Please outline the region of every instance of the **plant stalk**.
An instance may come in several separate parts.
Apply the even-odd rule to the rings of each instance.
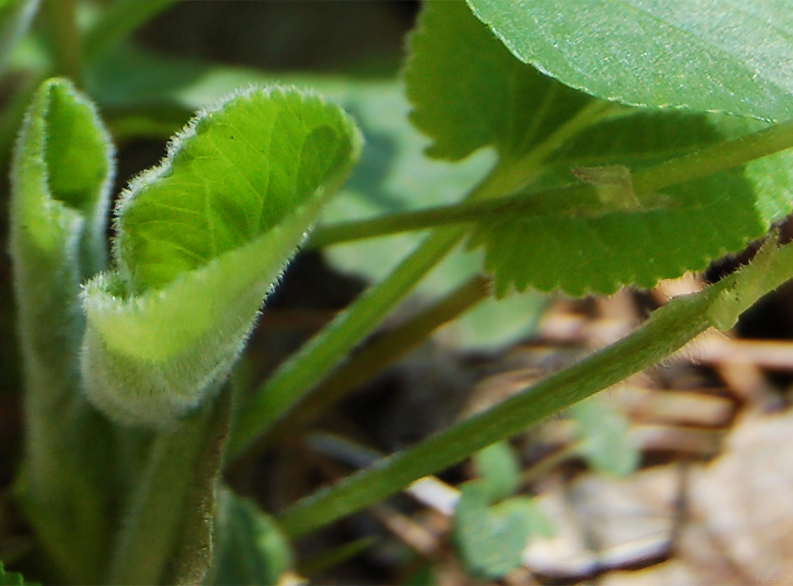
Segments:
[[[49,0],[46,5],[50,31],[51,52],[55,75],[67,77],[79,85],[81,78],[82,55],[80,34],[76,22],[76,5],[75,0]]]
[[[410,231],[421,230],[453,224],[471,223],[515,215],[598,215],[619,210],[605,206],[599,199],[596,187],[588,184],[527,193],[522,193],[480,201],[465,201],[461,203],[387,215],[370,219],[344,222],[319,227],[308,241],[308,247],[321,248],[340,243]],[[786,123],[726,141],[636,172],[632,177],[634,192],[638,197],[663,188],[701,178],[739,166],[793,147],[793,123]]]
[[[223,442],[227,434],[231,411],[231,393],[226,388],[215,401],[208,401],[198,411],[183,418],[174,428],[159,432],[152,446],[147,464],[131,496],[127,518],[120,534],[111,563],[108,584],[160,584],[167,578],[171,580],[186,577],[200,584],[211,560],[211,536],[214,512],[215,483],[221,462]]]
[[[713,310],[724,304],[733,305],[736,292],[748,297],[740,301],[745,308],[793,276],[793,243],[772,251],[770,257],[761,259],[764,277],[757,280],[751,264],[745,271],[752,287],[749,291],[741,270],[698,293],[675,298],[665,306],[657,310],[641,328],[621,340],[562,371],[548,377],[488,410],[437,434],[407,450],[387,457],[374,465],[304,499],[285,511],[279,518],[283,529],[291,536],[303,535],[335,520],[360,510],[401,490],[415,480],[453,465],[491,444],[508,438],[553,414],[659,362],[711,327]]]
[[[302,535],[390,496],[417,479],[456,464],[475,452],[515,434],[553,414],[656,363],[710,327],[706,311],[715,295],[727,285],[719,285],[697,295],[676,299],[657,311],[643,327],[624,339],[565,370],[550,376],[498,405],[442,432],[405,451],[386,458],[376,464],[304,499],[285,511],[279,518],[282,528],[293,537]]]

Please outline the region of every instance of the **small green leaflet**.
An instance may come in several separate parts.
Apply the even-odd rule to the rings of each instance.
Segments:
[[[570,413],[576,424],[576,433],[580,442],[578,451],[595,470],[616,476],[625,476],[633,472],[638,464],[640,455],[630,436],[629,429],[629,422],[623,413],[618,410],[618,406],[611,404],[603,396],[594,396],[576,404],[570,409]]]
[[[520,482],[520,463],[516,453],[508,442],[498,442],[474,454],[472,458],[475,469],[487,488],[489,499],[495,502],[506,498],[518,489]]]
[[[521,564],[522,552],[530,538],[552,535],[553,529],[546,518],[531,500],[525,497],[514,497],[490,506],[489,494],[490,490],[483,480],[474,480],[461,485],[461,495],[455,511],[454,537],[461,557],[468,571],[479,578],[497,579]]]

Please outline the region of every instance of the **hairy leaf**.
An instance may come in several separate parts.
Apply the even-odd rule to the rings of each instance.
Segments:
[[[84,338],[83,371],[89,395],[99,407],[123,420],[152,423],[163,422],[199,403],[206,392],[224,378],[240,351],[263,298],[271,290],[328,196],[339,187],[358,155],[361,140],[350,120],[336,106],[298,90],[270,89],[240,93],[201,114],[172,141],[165,162],[134,180],[118,204],[114,250],[116,272],[97,278],[87,285],[83,297],[89,325]]]
[[[474,17],[462,1],[426,2],[409,43],[410,51],[404,74],[408,97],[414,109],[411,115],[412,123],[435,141],[426,151],[432,157],[457,160],[484,146],[494,145],[502,155],[516,156],[525,153],[592,100],[588,96],[570,89],[516,59],[481,22]]]
[[[529,287],[545,291],[558,289],[575,296],[591,292],[609,294],[622,285],[653,286],[659,279],[676,277],[688,270],[702,270],[710,260],[743,247],[751,240],[762,235],[772,223],[788,213],[792,202],[790,190],[793,155],[786,151],[730,171],[669,188],[654,196],[668,204],[599,215],[575,214],[511,218],[479,224],[472,237],[471,246],[485,245],[487,270],[493,274],[497,294],[504,295],[511,287],[519,291]],[[602,121],[583,132],[549,160],[549,167],[532,188],[538,189],[562,185],[575,180],[571,171],[574,167],[622,164],[634,171],[726,138],[762,128],[762,123],[750,120],[692,114],[639,112]]]
[[[453,163],[429,159],[421,153],[428,141],[407,121],[409,107],[399,82],[289,75],[287,79],[298,87],[315,88],[329,99],[343,106],[359,124],[366,140],[360,163],[340,193],[328,203],[322,214],[323,221],[342,221],[436,204],[452,203],[484,177],[495,161],[494,153],[484,150],[462,162]],[[89,65],[86,76],[92,93],[104,109],[128,114],[113,126],[114,134],[138,134],[161,133],[175,124],[180,126],[188,110],[203,107],[236,87],[267,82],[269,76],[258,70],[212,65],[150,54],[136,47],[124,46],[122,50],[111,51]],[[469,347],[501,346],[524,336],[530,331],[544,302],[540,295],[515,295],[499,301],[489,298],[445,328],[457,344]],[[335,246],[322,251],[335,267],[376,282],[389,273],[423,238],[422,233],[408,233]],[[457,249],[417,286],[417,292],[429,296],[443,294],[481,270],[482,256]]]
[[[96,272],[105,263],[104,236],[109,193],[113,178],[113,146],[92,104],[67,81],[54,79],[46,82],[40,87],[27,114],[16,149],[12,174],[13,197],[12,206],[12,252],[17,258],[17,270],[24,274],[17,278],[17,287],[34,286],[44,278],[69,278],[62,274],[47,277],[45,268],[30,265],[45,262],[74,273],[69,284],[63,283],[57,287],[70,287],[70,295],[78,290],[80,281]],[[32,292],[20,296],[20,302],[40,305],[41,301],[31,298]]]
[[[45,81],[37,91],[23,123],[14,154],[11,177],[11,250],[26,384],[25,403],[27,434],[23,481],[19,486],[20,499],[45,549],[65,573],[62,579],[84,584],[102,578],[85,570],[98,571],[106,556],[108,521],[100,487],[110,482],[106,466],[110,466],[108,422],[92,409],[79,391],[79,349],[84,320],[79,303],[80,283],[104,267],[106,218],[113,175],[113,146],[92,104],[67,81],[55,79]]]
[[[745,2],[741,0],[592,0],[585,2],[548,2],[544,0],[505,2],[498,0],[467,0],[475,14],[492,29],[515,56],[568,85],[602,98],[639,106],[684,108],[707,112],[723,112],[774,120],[790,119],[793,113],[793,19],[789,2],[776,0]]]

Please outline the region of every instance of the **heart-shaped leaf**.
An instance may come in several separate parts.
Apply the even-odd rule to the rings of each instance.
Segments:
[[[517,457],[512,448],[507,442],[498,442],[473,455],[473,462],[478,474],[488,487],[490,500],[494,502],[501,500],[509,496],[518,488],[520,477],[520,464]]]

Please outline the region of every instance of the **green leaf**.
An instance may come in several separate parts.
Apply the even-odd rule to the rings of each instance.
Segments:
[[[205,583],[219,586],[245,584],[277,584],[281,576],[293,566],[293,559],[289,543],[274,521],[250,501],[240,498],[226,490],[222,492],[219,522],[219,542],[215,566],[209,580]]]
[[[75,270],[67,297],[78,290],[80,280],[90,276],[103,266],[105,259],[104,235],[109,194],[113,178],[113,146],[92,104],[66,80],[53,79],[45,82],[40,87],[26,116],[14,156],[12,176],[13,199],[12,206],[12,253],[17,256],[17,270],[22,273],[35,272],[30,278],[38,281],[43,277],[41,269],[26,266],[34,259]],[[42,302],[24,294],[21,301],[39,306]],[[25,281],[28,277],[21,275],[18,279]]]
[[[570,412],[577,425],[577,434],[581,442],[579,451],[593,468],[601,472],[618,476],[626,476],[635,470],[639,460],[639,453],[629,434],[629,423],[625,416],[601,397],[597,396],[585,400],[572,407]]]
[[[723,112],[771,120],[784,120],[793,117],[793,23],[789,3],[784,1],[701,0],[697,2],[682,0],[593,0],[569,3],[538,0],[516,3],[497,0],[467,0],[475,14],[490,27],[515,56],[570,86],[602,98],[639,106],[687,108],[703,112]]]
[[[27,31],[31,24],[38,8],[39,0],[1,0],[0,5],[0,72],[2,71],[12,51]]]
[[[461,495],[455,511],[455,538],[461,556],[469,572],[475,576],[488,579],[496,579],[519,566],[521,562],[521,554],[529,539],[534,536],[548,536],[552,533],[548,521],[528,498],[518,497],[508,499],[497,505],[489,506],[489,488],[481,481],[470,481],[461,486]]]
[[[291,75],[286,79],[299,87],[314,87],[329,99],[342,105],[358,122],[366,139],[360,163],[339,195],[331,200],[322,213],[323,221],[331,222],[411,209],[434,204],[452,203],[484,177],[495,161],[492,151],[483,151],[457,164],[428,159],[421,152],[428,142],[406,120],[409,109],[402,85],[396,82]],[[108,53],[89,65],[86,74],[86,84],[103,108],[119,116],[112,125],[115,134],[159,133],[185,116],[188,108],[202,107],[235,87],[268,81],[267,74],[257,70],[205,64],[152,54],[132,46],[125,46]],[[500,300],[488,299],[446,328],[445,332],[458,346],[478,348],[502,346],[523,337],[530,332],[544,302],[540,295],[522,295]],[[323,252],[336,269],[362,276],[373,282],[381,280],[416,246],[423,235],[412,233],[327,248]],[[481,270],[481,255],[457,250],[416,287],[419,294],[431,297],[444,294]]]
[[[409,55],[404,73],[408,99],[414,107],[410,120],[435,142],[426,150],[433,157],[458,161],[483,146],[495,146],[502,155],[518,156],[526,152],[592,100],[588,96],[570,89],[516,59],[472,14],[463,1],[425,2],[416,28],[409,40]]]
[[[520,465],[516,455],[510,445],[505,442],[498,442],[473,455],[474,465],[479,475],[485,483],[488,489],[491,502],[496,502],[505,498],[513,493],[518,487],[519,483]]]
[[[101,487],[110,483],[109,424],[88,405],[80,391],[79,352],[84,320],[79,303],[80,284],[104,267],[106,216],[113,176],[113,146],[92,104],[66,80],[51,79],[41,84],[27,113],[16,145],[11,175],[11,250],[26,387],[25,400],[27,435],[22,480],[18,488],[25,511],[47,553],[64,573],[62,579],[79,583],[95,582],[106,558],[109,518]]]
[[[226,376],[242,347],[264,297],[271,290],[324,203],[346,177],[360,150],[360,139],[355,127],[340,109],[309,93],[277,88],[240,93],[203,112],[172,142],[165,162],[134,180],[118,204],[114,248],[115,272],[95,278],[84,288],[83,303],[88,319],[83,352],[83,374],[89,396],[98,407],[120,420],[150,424],[163,423],[193,407]]]
[[[589,292],[608,294],[625,284],[652,287],[659,279],[676,277],[689,270],[703,270],[712,259],[741,248],[767,231],[771,224],[789,213],[792,199],[789,189],[793,156],[784,151],[733,170],[664,189],[662,194],[639,194],[667,201],[668,205],[642,207],[596,215],[587,214],[505,218],[477,225],[469,245],[484,245],[486,255],[485,268],[494,277],[496,293],[503,296],[512,288],[521,291],[528,287],[546,291],[557,289],[578,297]],[[556,187],[574,180],[571,170],[580,166],[628,165],[633,174],[666,159],[763,127],[763,123],[750,120],[692,114],[638,112],[605,120],[585,130],[548,161],[550,166],[531,189]]]

